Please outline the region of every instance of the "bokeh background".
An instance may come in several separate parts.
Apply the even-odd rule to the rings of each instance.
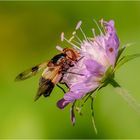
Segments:
[[[97,129],[98,127],[98,133],[96,136],[91,121],[90,108],[90,104],[89,102],[85,105],[83,117],[76,114],[76,125],[73,127],[70,122],[69,115],[69,106],[64,110],[60,110],[56,107],[56,103],[63,95],[62,91],[56,87],[49,98],[41,98],[36,102],[33,101],[35,95],[38,87],[38,80],[41,74],[41,73],[36,76],[26,81],[18,82],[14,82],[15,76],[20,72],[45,60],[48,60],[57,53],[55,46],[60,44],[60,34],[63,30],[69,38],[76,24],[79,20],[83,20],[83,29],[88,36],[92,36],[91,29],[93,27],[97,29],[92,19],[100,20],[102,18],[108,21],[110,19],[114,19],[118,35],[121,41],[121,45],[129,43],[136,43],[127,49],[126,54],[139,53],[140,51],[140,2],[99,2],[93,1],[87,2],[81,1],[73,2],[75,1],[63,2],[48,1],[40,2],[0,2],[0,138],[60,138],[58,139],[67,138],[140,138],[140,115],[133,110],[114,90],[111,86],[109,86],[100,91],[94,103],[94,107]],[[116,80],[134,96],[140,104],[140,59],[138,58],[124,65],[116,74]]]

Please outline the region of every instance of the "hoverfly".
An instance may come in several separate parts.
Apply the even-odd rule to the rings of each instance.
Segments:
[[[69,48],[63,48],[65,49],[61,49],[61,53],[60,53],[56,55],[48,62],[47,61],[35,66],[30,69],[28,69],[18,75],[15,80],[17,81],[24,80],[33,76],[37,74],[40,70],[44,69],[44,70],[41,77],[39,81],[39,86],[36,97],[35,98],[35,102],[42,94],[45,97],[49,96],[51,93],[53,89],[56,84],[61,82],[65,73],[67,73],[67,72],[69,68],[74,66],[74,65],[78,60],[79,56],[80,57],[79,53],[75,49]],[[58,87],[62,88],[58,85]],[[73,74],[75,74],[74,72]]]

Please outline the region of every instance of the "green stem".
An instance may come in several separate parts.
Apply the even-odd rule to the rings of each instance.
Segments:
[[[130,95],[127,90],[123,89],[113,78],[110,82],[110,83],[116,90],[119,95],[121,95],[121,97],[134,109],[137,113],[138,111],[139,116],[140,114],[140,105],[137,101],[132,95],[131,97],[131,93]]]
[[[91,112],[92,118],[92,122],[94,129],[94,130],[97,135],[98,132],[96,126],[94,115],[93,103],[94,99],[92,96],[90,96],[91,100]]]

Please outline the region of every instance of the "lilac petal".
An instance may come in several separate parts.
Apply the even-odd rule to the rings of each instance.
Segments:
[[[107,34],[109,35],[108,38],[109,43],[110,41],[109,45],[110,43],[110,46],[113,46],[117,49],[118,48],[120,43],[117,35],[116,32],[114,25],[114,21],[112,20],[108,21],[110,22],[104,22],[106,30],[107,30]]]
[[[116,32],[114,25],[114,21],[112,20],[111,20],[108,22],[105,21],[103,22],[105,26],[106,32],[105,37],[106,35],[106,41],[105,39],[106,43],[105,43],[106,45],[106,52],[110,62],[110,64],[114,66],[118,52],[118,48],[120,43],[117,35]]]
[[[74,109],[74,105],[72,105],[72,107],[70,109],[70,117],[73,127],[75,123],[75,118]]]
[[[67,101],[63,98],[57,102],[57,106],[61,109],[63,109],[70,103]]]
[[[85,92],[86,93],[82,87],[82,89],[78,89],[78,85],[77,84],[73,86],[75,87],[70,89],[73,91],[68,92],[64,95],[64,99],[69,102],[74,102],[72,101],[77,100],[81,98],[82,98],[84,93],[83,92]],[[74,90],[75,88],[75,92]],[[81,90],[82,92],[80,92]],[[83,90],[84,91],[82,91],[82,90]]]
[[[115,34],[116,31],[114,27],[114,21],[112,20],[108,21],[110,22],[103,21],[103,23],[105,26],[105,28],[108,33],[112,33],[113,31]]]
[[[84,81],[82,82],[76,83],[72,86],[71,87],[69,92],[68,92],[64,95],[64,99],[69,102],[74,102],[76,100],[80,99],[85,96],[85,94],[89,92],[91,90],[91,86],[86,85],[86,81]],[[92,87],[93,89],[93,85],[92,83]]]
[[[104,69],[103,65],[100,64],[96,61],[92,59],[86,59],[88,60],[84,60],[86,61],[84,62],[88,71],[91,71],[89,72],[96,76],[100,75],[101,74],[105,71],[105,67]]]
[[[114,20],[111,20],[107,23],[111,26],[114,27]]]
[[[94,82],[92,78],[90,79],[89,77],[88,79],[82,82],[78,83],[77,83],[71,87],[69,92],[68,92],[64,95],[64,99],[68,101],[69,102],[74,102],[76,100],[80,99],[85,96],[88,92],[92,91],[98,87],[99,85],[99,83],[98,82]]]
[[[107,44],[108,42],[108,44],[106,48],[106,53],[109,59],[111,65],[112,64],[114,66],[118,52],[118,49],[115,47],[117,46],[113,39],[111,40],[112,39],[108,40]]]
[[[115,35],[113,36],[108,38],[108,40],[106,40],[106,44],[107,48],[106,46],[106,52],[108,57],[111,64],[114,65],[114,63],[115,63],[118,52],[119,41],[116,41],[117,36]]]

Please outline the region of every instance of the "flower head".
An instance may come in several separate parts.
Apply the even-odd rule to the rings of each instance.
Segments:
[[[91,38],[90,39],[86,37],[81,28],[81,20],[77,25],[75,30],[80,29],[84,36],[84,40],[80,41],[80,47],[79,52],[81,57],[75,65],[69,69],[69,72],[73,72],[78,74],[74,74],[68,73],[64,75],[63,82],[64,82],[68,85],[69,89],[69,91],[65,94],[63,99],[59,100],[57,104],[59,108],[63,108],[70,103],[82,98],[88,93],[95,90],[96,88],[100,86],[102,78],[103,78],[107,70],[110,66],[114,68],[116,61],[116,59],[118,54],[119,40],[114,26],[114,22],[115,21],[111,20],[108,22],[101,20],[101,24],[103,29],[104,29],[104,33],[101,31],[100,35],[95,36]],[[92,30],[94,35],[95,35],[94,30]],[[63,37],[64,39],[64,35],[63,33]]]
[[[81,114],[81,110],[85,102],[90,98],[91,100],[91,110],[92,120],[95,131],[96,133],[97,131],[95,124],[93,109],[93,101],[95,97],[97,91],[109,84],[110,84],[115,88],[119,89],[120,93],[119,93],[139,114],[140,112],[140,108],[139,103],[137,103],[135,99],[131,96],[124,90],[121,87],[115,80],[114,77],[116,70],[125,63],[131,60],[140,56],[140,54],[135,54],[123,56],[122,55],[124,51],[129,44],[124,46],[124,47],[119,48],[120,43],[117,35],[113,20],[108,21],[100,20],[101,26],[100,28],[98,24],[96,21],[95,22],[101,34],[97,35],[96,36],[94,28],[93,30],[92,28],[93,35],[94,36],[90,38],[86,37],[86,36],[81,27],[82,21],[78,22],[74,32],[71,34],[73,35],[70,39],[66,39],[63,32],[61,35],[61,41],[67,41],[79,54],[80,58],[75,62],[74,66],[69,68],[66,74],[64,74],[63,81],[68,87],[69,88],[68,92],[64,94],[64,97],[57,102],[57,106],[61,109],[65,107],[70,103],[72,103],[71,110],[70,108],[71,114],[71,120],[74,125],[75,119],[74,109],[77,100],[84,99],[83,103],[80,106],[80,108],[75,107],[77,111]],[[82,34],[84,39],[80,39],[77,34],[78,30],[80,30]]]

